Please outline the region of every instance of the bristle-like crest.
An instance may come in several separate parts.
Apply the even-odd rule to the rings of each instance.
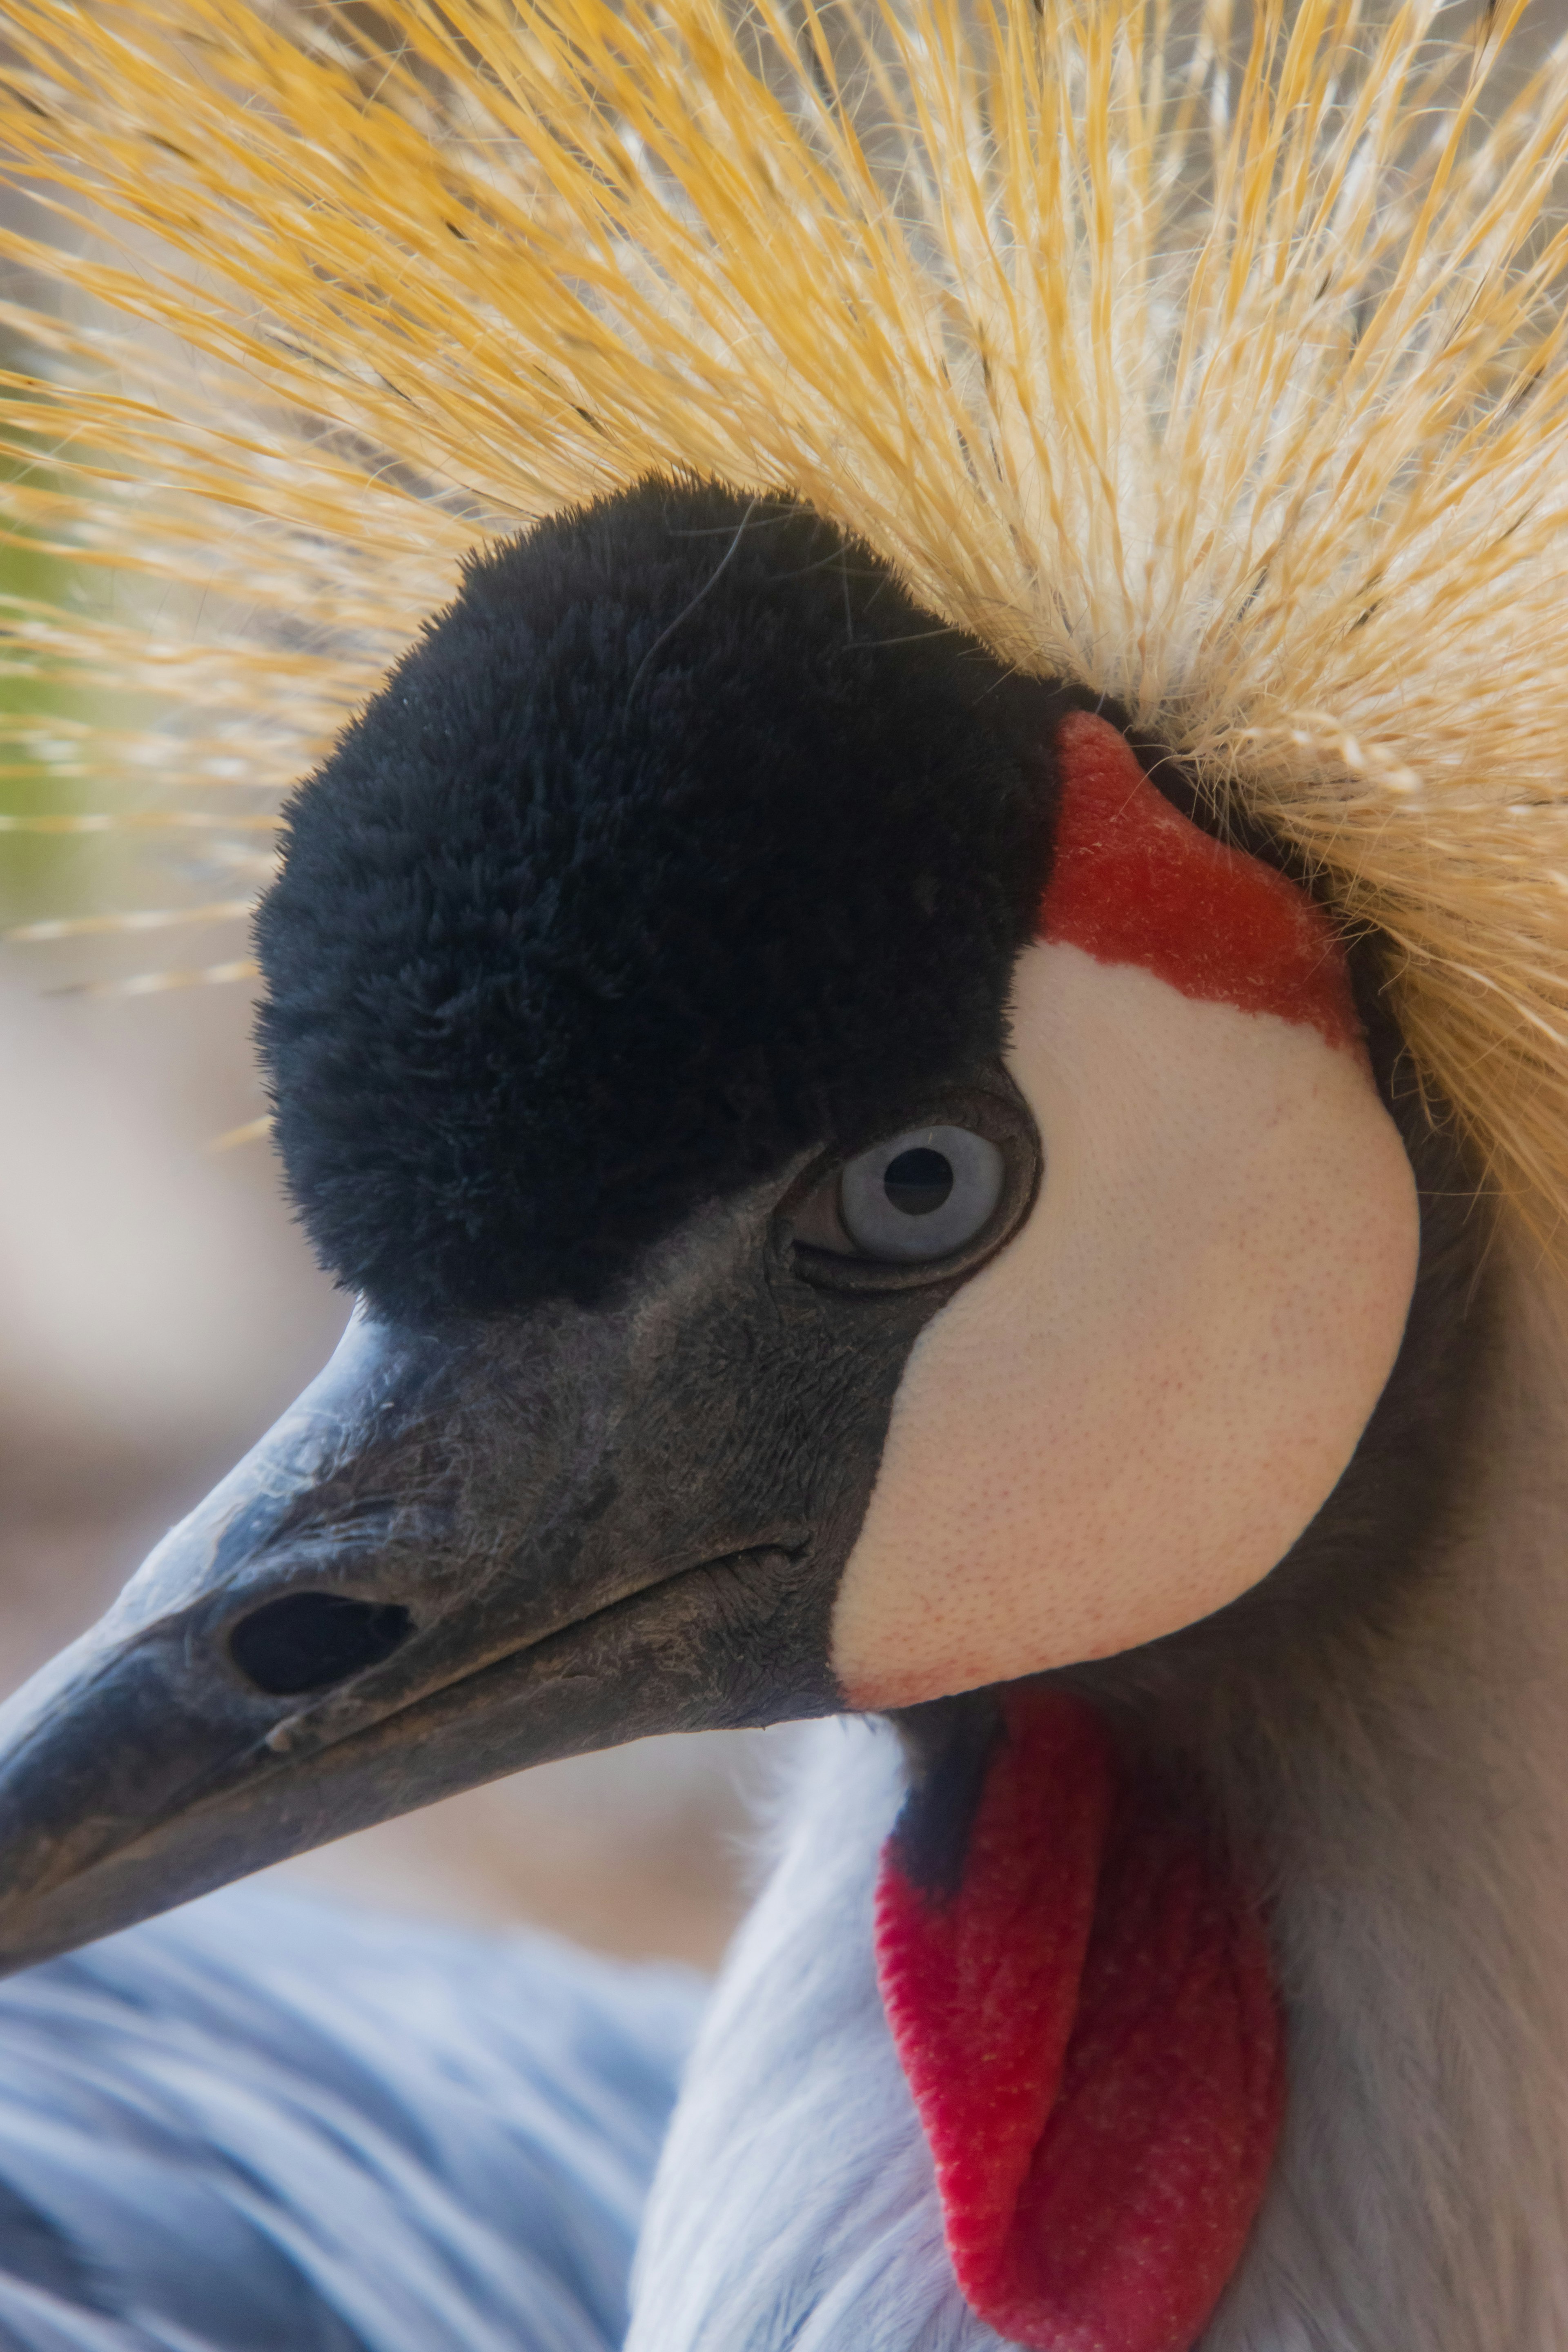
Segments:
[[[1417,1058],[1540,1233],[1554,1236],[1568,1198],[1568,682],[1561,604],[1568,554],[1568,362],[1563,355],[1568,55],[1515,58],[1523,0],[1209,0],[1184,14],[1159,0],[385,0],[376,12],[277,0],[13,0],[0,131],[22,174],[73,223],[61,247],[9,234],[12,259],[72,289],[56,315],[8,310],[38,359],[0,398],[12,525],[120,576],[114,624],[16,612],[13,643],[32,667],[156,698],[143,739],[61,737],[70,772],[153,765],[175,786],[279,786],[310,764],[482,538],[656,469],[798,493],[891,560],[924,604],[1015,662],[1111,696],[1215,796],[1291,845],[1349,921],[1382,934],[1397,1013]]]

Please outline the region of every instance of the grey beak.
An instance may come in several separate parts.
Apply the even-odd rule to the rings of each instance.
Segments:
[[[22,1967],[331,1838],[518,1768],[661,1730],[779,1718],[833,1706],[825,1615],[836,1574],[818,1542],[820,1496],[784,1491],[761,1514],[746,1490],[745,1444],[708,1444],[682,1467],[653,1367],[671,1371],[668,1324],[656,1309],[617,1318],[566,1308],[418,1335],[356,1316],[328,1368],[246,1460],[158,1548],[103,1621],[0,1710],[0,1969]]]

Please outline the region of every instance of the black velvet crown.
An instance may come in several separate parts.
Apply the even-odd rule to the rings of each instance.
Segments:
[[[266,995],[258,1027],[289,1184],[319,1255],[342,1283],[405,1318],[503,1308],[561,1291],[590,1299],[697,1202],[763,1175],[811,1143],[898,1118],[903,1103],[1003,1047],[1008,979],[1046,879],[1058,692],[1008,675],[974,642],[933,622],[869,553],[795,503],[752,501],[724,488],[652,482],[542,524],[468,565],[462,587],[289,804],[283,872],[257,919]]]

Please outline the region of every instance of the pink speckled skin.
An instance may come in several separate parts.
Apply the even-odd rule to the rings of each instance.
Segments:
[[[1047,1161],[1040,1196],[1025,1227],[937,1316],[914,1348],[897,1398],[878,1481],[835,1608],[832,1663],[851,1704],[881,1709],[1131,1648],[1214,1612],[1266,1575],[1303,1529],[1344,1470],[1395,1359],[1415,1275],[1418,1213],[1410,1165],[1360,1053],[1302,1022],[1192,998],[1152,972],[1046,940],[1026,949],[1016,971],[1012,1072],[1037,1119]]]

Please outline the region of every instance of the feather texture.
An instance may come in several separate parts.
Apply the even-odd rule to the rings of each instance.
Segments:
[[[0,2341],[9,2352],[615,2352],[626,2329],[626,2280],[644,2195],[700,2000],[700,1983],[675,1968],[626,1968],[534,1938],[464,1935],[355,1916],[263,1888],[218,1897],[19,1978],[0,1990]]]
[[[1323,1657],[1310,1643],[1248,1659],[1233,1645],[1225,1675],[1197,1678],[1164,1724],[1189,1736],[1207,1801],[1246,1837],[1264,1868],[1290,2028],[1289,2121],[1247,2251],[1200,2343],[1207,2352],[1556,2352],[1568,2336],[1568,1989],[1562,1968],[1568,1877],[1562,1792],[1568,1759],[1568,1589],[1560,1571],[1564,1493],[1563,1304],[1528,1274],[1512,1290],[1488,1360],[1485,1405],[1465,1447],[1464,1503],[1427,1531],[1419,1569],[1373,1622],[1355,1622]],[[635,2269],[630,2352],[997,2352],[1001,2339],[963,2304],[945,2252],[932,2163],[878,1995],[869,1930],[877,1855],[904,1795],[904,1759],[889,1726],[831,1723],[804,1730],[774,1874],[735,1942],[697,2039],[655,2180]],[[1375,1584],[1387,1570],[1362,1536],[1357,1573]]]
[[[57,315],[6,311],[37,357],[5,381],[12,524],[120,577],[110,619],[10,608],[20,661],[143,698],[149,724],[62,742],[69,768],[162,780],[131,821],[223,823],[187,789],[217,787],[251,827],[363,697],[478,539],[648,472],[687,469],[801,494],[891,560],[934,617],[971,628],[1008,660],[1112,694],[1228,808],[1260,822],[1311,867],[1347,921],[1382,934],[1399,1017],[1426,1078],[1456,1106],[1499,1182],[1548,1235],[1568,1198],[1568,679],[1558,614],[1565,544],[1562,169],[1568,144],[1568,56],[1516,66],[1509,44],[1524,0],[1484,11],[1423,0],[1210,0],[1185,17],[1161,0],[679,0],[623,11],[604,0],[391,0],[375,13],[237,0],[16,0],[0,102],[0,142],[74,227],[64,247],[8,234],[10,257],[72,289]]]
[[[942,2213],[931,2155],[889,2032],[877,1982],[871,1917],[879,1853],[906,1792],[902,1753],[891,1727],[859,1721],[826,1723],[797,1734],[789,1793],[781,1809],[776,1867],[733,1946],[698,2040],[655,2181],[634,2278],[634,2317],[626,2352],[994,2352],[1003,2341],[963,2300],[943,2239]]]

